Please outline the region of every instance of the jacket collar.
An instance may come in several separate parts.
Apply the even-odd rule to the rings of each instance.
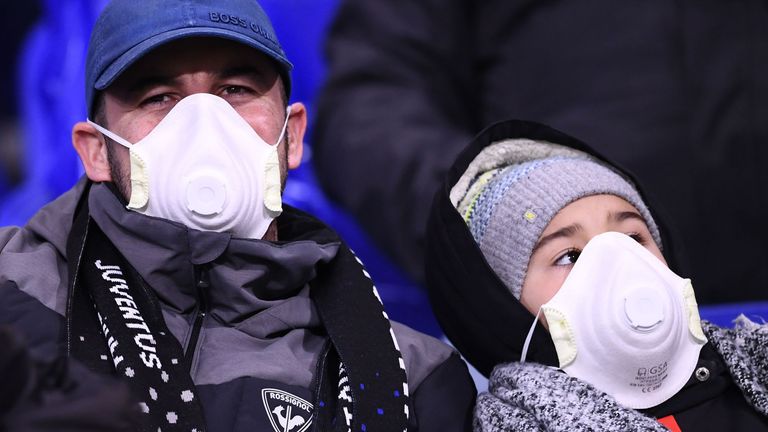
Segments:
[[[94,184],[88,196],[90,215],[127,260],[153,289],[164,304],[179,313],[188,313],[196,308],[200,295],[205,295],[211,315],[226,323],[240,323],[268,309],[281,312],[279,319],[273,318],[252,327],[254,332],[277,332],[290,322],[290,326],[316,325],[318,321],[316,314],[304,313],[309,303],[307,283],[315,277],[317,265],[331,261],[338,251],[339,241],[334,233],[309,216],[289,207],[278,221],[278,231],[284,240],[277,242],[235,238],[227,233],[205,232],[188,228],[181,224],[127,210],[112,190],[103,184]],[[210,288],[204,293],[196,292],[195,277],[205,271],[210,281]]]

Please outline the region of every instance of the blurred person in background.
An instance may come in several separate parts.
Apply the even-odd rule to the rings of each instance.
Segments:
[[[657,210],[677,221],[682,270],[697,279],[698,300],[705,303],[768,299],[765,288],[768,233],[761,229],[763,208],[768,205],[768,146],[768,39],[768,4],[760,0],[739,2],[703,1],[634,1],[617,3],[603,0],[532,2],[449,0],[342,0],[327,41],[328,79],[321,94],[313,139],[317,175],[330,196],[357,217],[375,240],[417,280],[423,281],[424,228],[429,206],[440,179],[465,143],[485,126],[502,119],[515,118],[538,121],[572,132],[634,173],[659,199]]]

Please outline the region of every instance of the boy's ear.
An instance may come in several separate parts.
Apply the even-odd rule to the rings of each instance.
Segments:
[[[288,119],[287,132],[288,140],[286,140],[288,165],[288,169],[295,169],[300,166],[303,154],[303,141],[306,130],[307,122],[307,115],[305,106],[301,103],[297,102],[290,105],[290,114]]]
[[[109,165],[107,151],[107,145],[102,135],[91,125],[86,122],[78,122],[73,126],[72,135],[72,143],[80,158],[85,170],[87,177],[94,182],[99,182],[112,181],[111,172]]]

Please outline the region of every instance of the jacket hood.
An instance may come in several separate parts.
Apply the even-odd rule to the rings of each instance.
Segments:
[[[612,168],[633,183],[648,207],[659,231],[665,255],[671,269],[675,270],[673,249],[665,227],[635,179],[630,173],[608,160],[584,143],[563,133],[538,123],[513,120],[492,125],[479,134],[458,157],[435,195],[427,227],[426,262],[426,275],[429,297],[436,316],[447,336],[468,361],[487,377],[495,365],[505,362],[519,361],[526,337],[535,317],[513,295],[489,265],[455,204],[457,191],[452,201],[451,194],[458,184],[458,189],[466,188],[467,179],[477,167],[478,156],[489,146],[503,141],[520,139],[555,144],[583,152]],[[528,350],[527,360],[554,366],[558,366],[558,358],[549,334],[538,322]]]

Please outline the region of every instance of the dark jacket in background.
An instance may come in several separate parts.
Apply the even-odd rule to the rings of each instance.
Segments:
[[[330,72],[320,100],[313,141],[318,175],[330,196],[352,212],[379,244],[413,275],[420,280],[428,206],[441,177],[470,138],[490,123],[509,118],[535,120],[579,136],[605,155],[631,170],[658,199],[658,208],[677,229],[683,257],[679,273],[693,279],[700,303],[768,298],[765,288],[768,234],[762,228],[762,209],[768,205],[768,145],[768,3],[761,0],[723,1],[589,1],[344,0],[325,46]]]

